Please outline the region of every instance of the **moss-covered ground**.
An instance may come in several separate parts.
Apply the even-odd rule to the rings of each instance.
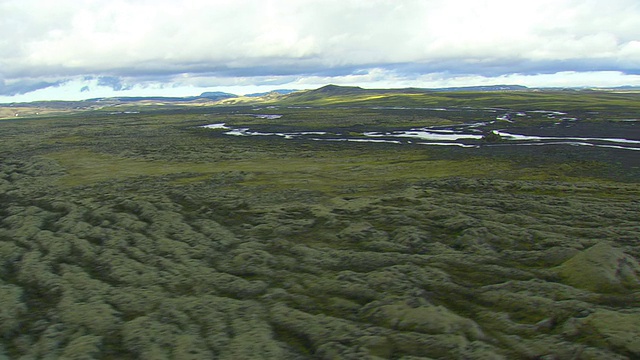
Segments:
[[[369,143],[324,142],[268,136],[236,137],[197,126],[218,122],[272,131],[330,130],[343,132],[473,122],[470,112],[326,107],[205,107],[112,114],[104,110],[66,116],[3,121],[0,127],[0,358],[154,359],[420,359],[529,359],[533,358],[618,359],[639,358],[640,274],[640,188],[637,151],[574,146],[461,148]],[[637,103],[623,97],[583,99],[562,93],[555,109],[549,109],[549,94],[533,94],[529,97],[472,95],[487,106],[588,112],[580,106],[601,109],[586,120],[606,133],[612,119],[637,114]],[[512,126],[528,127],[552,121],[540,116]],[[250,114],[282,114],[280,119],[258,118]]]

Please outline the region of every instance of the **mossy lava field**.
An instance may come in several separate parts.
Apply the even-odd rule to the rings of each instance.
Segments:
[[[640,141],[640,94],[557,92],[545,93],[419,94],[329,97],[311,92],[266,103],[205,106],[128,106],[0,121],[0,358],[25,359],[640,359]]]

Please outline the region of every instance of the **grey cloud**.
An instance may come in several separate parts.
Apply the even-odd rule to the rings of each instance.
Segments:
[[[4,80],[0,80],[0,95],[5,96],[13,96],[17,95],[26,94],[34,91],[51,87],[57,87],[65,83],[65,80],[51,82],[47,81],[29,80],[23,80],[15,82],[8,84]]]
[[[381,69],[398,77],[415,78],[429,73],[497,77],[512,74],[543,74],[567,71],[619,71],[625,74],[639,74],[640,56],[640,6],[637,0],[611,0],[607,2],[588,0],[469,1],[463,0],[304,0],[269,2],[242,0],[224,2],[198,1],[183,3],[167,0],[148,1],[144,0],[79,2],[60,0],[53,3],[36,0],[0,0],[0,33],[12,35],[0,40],[0,69],[11,84],[0,87],[3,94],[17,94],[57,85],[51,79],[83,78],[119,92],[152,83],[213,83],[203,78],[253,78],[258,82],[307,77],[334,77],[365,76],[372,69]]]
[[[98,77],[98,83],[97,81],[98,86],[102,86],[109,87],[116,91],[131,90],[132,86],[124,83],[122,79],[118,77],[108,76]]]
[[[480,59],[449,59],[438,61],[389,64],[380,64],[378,67],[396,71],[401,74],[423,75],[433,73],[449,73],[453,75],[477,75],[487,77],[496,77],[508,74],[550,74],[569,71],[578,72],[617,71],[624,74],[633,75],[638,74],[640,68],[634,68],[614,63],[606,59],[578,59],[556,60],[542,60],[536,61],[524,58],[519,58]]]

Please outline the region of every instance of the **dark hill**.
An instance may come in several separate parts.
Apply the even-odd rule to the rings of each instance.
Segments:
[[[286,101],[289,102],[304,102],[302,103],[317,101],[333,97],[342,97],[358,95],[368,91],[359,87],[342,86],[332,85],[327,85],[317,89],[293,93],[286,96]]]
[[[314,90],[313,90],[308,93],[321,94],[326,96],[341,95],[348,95],[359,94],[368,91],[358,86],[341,86],[330,84]]]
[[[216,91],[217,92],[205,92],[203,93],[198,97],[213,100],[220,100],[224,99],[237,97],[237,95],[224,92],[220,92]]]
[[[300,90],[290,89],[278,89],[267,92],[255,93],[246,94],[245,96],[248,97],[260,97],[270,95],[286,95],[295,92],[299,91]]]
[[[302,91],[291,95],[289,98],[295,98],[299,100],[316,100],[323,97],[341,96],[376,95],[389,94],[387,95],[410,94],[423,94],[437,92],[481,92],[508,91],[531,90],[525,86],[513,85],[501,85],[479,86],[459,87],[437,88],[411,88],[389,89],[366,89],[356,86],[341,86],[330,84],[314,90]]]
[[[340,98],[345,99],[354,99],[377,95],[392,95],[424,93],[431,92],[428,90],[412,88],[398,89],[366,89],[356,86],[349,86],[327,85],[314,90],[302,91],[290,94],[286,96],[285,102],[290,103],[308,103],[312,102]]]
[[[529,88],[525,86],[515,85],[492,85],[488,86],[476,86],[458,87],[438,88],[430,89],[431,91],[446,92],[466,91],[471,92],[481,92],[504,91],[508,91],[529,90]]]

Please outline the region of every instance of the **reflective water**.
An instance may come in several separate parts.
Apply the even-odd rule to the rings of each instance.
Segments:
[[[470,147],[516,145],[520,146],[563,145],[611,148],[638,151],[640,147],[640,140],[636,139],[615,137],[575,136],[571,134],[573,128],[563,128],[558,133],[569,134],[569,136],[555,136],[530,134],[534,132],[555,134],[555,130],[538,130],[527,127],[529,134],[521,134],[514,131],[505,129],[488,131],[489,124],[494,128],[502,122],[512,123],[512,116],[518,117],[527,116],[523,111],[515,113],[497,116],[497,120],[464,123],[448,126],[439,126],[403,129],[396,129],[388,131],[369,131],[344,133],[327,131],[269,132],[253,130],[247,127],[239,128],[230,127],[223,123],[218,123],[200,126],[207,129],[223,130],[225,135],[236,136],[275,136],[287,139],[304,139],[315,141],[365,142],[378,143]],[[497,143],[483,141],[485,135],[492,132],[500,137],[501,141]],[[558,111],[537,110],[532,112],[543,113],[551,117],[568,115]],[[253,114],[252,116],[268,119],[278,119],[283,115],[271,115]],[[574,123],[577,119],[571,118],[561,118],[569,123]],[[483,109],[483,111],[493,111],[502,113],[503,109]],[[636,119],[628,119],[626,123],[636,121]],[[437,109],[443,111],[450,111],[447,109]],[[601,128],[599,133],[603,133]]]

